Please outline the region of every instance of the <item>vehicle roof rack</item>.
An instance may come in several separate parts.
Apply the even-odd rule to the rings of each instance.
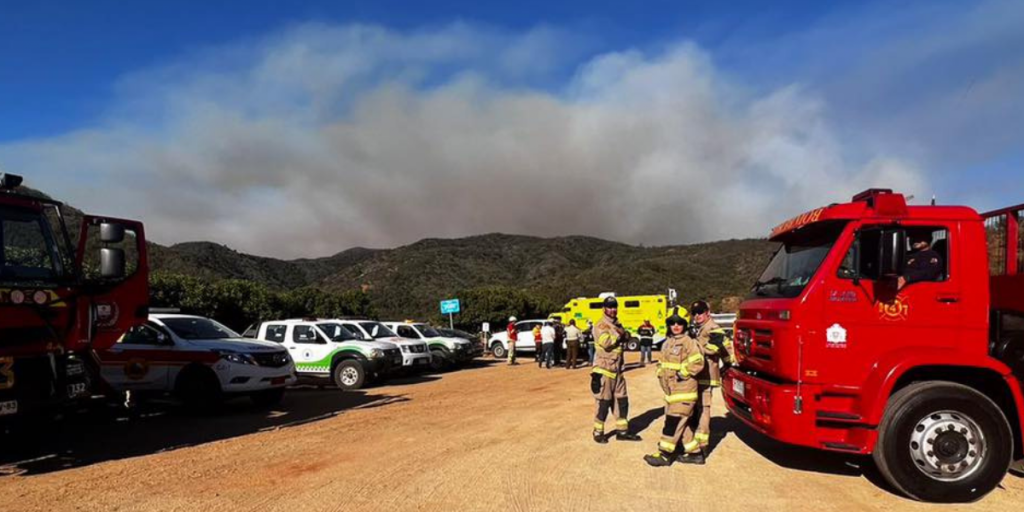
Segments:
[[[156,314],[181,314],[181,308],[175,308],[167,307],[157,308],[149,307],[149,313]]]

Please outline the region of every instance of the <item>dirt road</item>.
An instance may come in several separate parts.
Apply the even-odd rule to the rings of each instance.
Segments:
[[[592,406],[586,370],[540,370],[531,363],[512,368],[488,361],[469,369],[443,375],[407,379],[356,394],[310,388],[293,390],[279,410],[265,412],[238,402],[214,417],[198,418],[160,409],[130,420],[101,416],[61,428],[61,443],[33,441],[24,437],[4,439],[0,499],[4,511],[55,510],[295,511],[318,510],[525,510],[592,511],[615,510],[778,510],[822,512],[836,510],[923,510],[938,508],[908,501],[881,487],[866,460],[799,449],[770,442],[728,417],[720,403],[716,404],[714,451],[705,467],[648,468],[641,457],[654,449],[661,426],[660,394],[651,367],[628,372],[634,426],[642,430],[644,442],[597,445],[590,440]],[[1001,488],[967,510],[1009,511],[1024,501],[1024,480],[1008,475]]]

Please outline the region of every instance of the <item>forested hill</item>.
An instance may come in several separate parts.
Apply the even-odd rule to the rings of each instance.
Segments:
[[[621,295],[630,294],[663,293],[670,287],[678,289],[683,299],[706,298],[729,310],[736,300],[726,300],[744,295],[774,249],[766,240],[732,240],[681,246],[641,247],[581,236],[550,238],[497,234],[490,234],[458,239],[428,239],[393,249],[350,249],[326,258],[284,260],[248,255],[214,243],[196,242],[167,246],[151,245],[151,265],[155,272],[192,275],[210,279],[240,279],[258,282],[278,291],[310,286],[333,292],[360,290],[367,291],[375,310],[383,317],[434,316],[440,299],[478,294],[483,290],[507,289],[520,290],[551,306],[560,306],[569,298],[613,291]]]

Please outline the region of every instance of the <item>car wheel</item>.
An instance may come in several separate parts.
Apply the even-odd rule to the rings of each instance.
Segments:
[[[175,394],[191,409],[202,411],[210,411],[223,401],[222,391],[218,378],[212,371],[205,367],[194,366],[184,369],[178,378],[175,389]]]
[[[971,502],[983,497],[1002,481],[1011,463],[1012,437],[1008,421],[997,405],[984,395],[969,387],[955,383],[938,381],[913,384],[895,394],[891,399],[879,428],[879,435],[873,455],[880,472],[893,487],[917,500],[942,503]]]
[[[251,395],[251,398],[255,405],[262,407],[272,407],[278,405],[282,400],[285,394],[285,388],[282,387],[258,392]]]
[[[507,357],[507,352],[504,346],[499,342],[494,342],[491,348],[492,355],[497,359],[503,359]]]
[[[432,349],[431,352],[432,357],[430,366],[432,371],[437,372],[444,371],[450,367],[452,363],[449,354],[445,349]]]
[[[629,351],[637,351],[639,348],[639,342],[640,341],[635,338],[630,338],[626,345],[626,349]]]
[[[367,379],[366,373],[362,364],[358,361],[349,359],[339,362],[335,367],[333,373],[333,379],[336,386],[343,390],[356,390],[361,388],[365,383]]]

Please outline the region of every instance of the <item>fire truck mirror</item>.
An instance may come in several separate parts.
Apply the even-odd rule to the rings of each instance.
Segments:
[[[100,224],[100,238],[102,243],[122,243],[125,237],[125,229],[123,225],[116,223],[104,222]]]
[[[126,272],[125,253],[123,249],[109,248],[102,248],[100,251],[100,274],[103,279],[119,279],[124,277]]]
[[[878,255],[879,259],[878,272],[880,278],[888,278],[893,279],[903,274],[906,260],[906,232],[902,229],[887,228],[881,230]]]

